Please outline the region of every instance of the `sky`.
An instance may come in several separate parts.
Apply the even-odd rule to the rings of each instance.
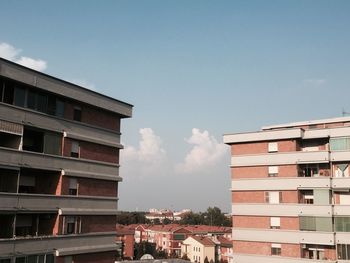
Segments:
[[[0,56],[43,72],[83,86],[134,105],[133,118],[122,120],[122,142],[125,148],[121,153],[120,175],[124,178],[119,188],[119,206],[121,210],[140,211],[152,208],[167,208],[175,210],[189,208],[195,211],[203,211],[210,206],[217,206],[226,212],[230,212],[230,148],[222,143],[222,134],[257,130],[266,125],[342,116],[342,110],[350,112],[349,96],[350,92],[350,1],[301,1],[297,0],[281,1],[242,1],[134,0],[36,1],[2,0],[0,12]]]

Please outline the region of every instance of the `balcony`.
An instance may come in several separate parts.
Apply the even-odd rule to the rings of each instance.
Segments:
[[[38,112],[27,109],[23,109],[10,105],[0,103],[0,119],[6,120],[14,123],[18,123],[18,120],[25,120],[25,124],[35,127],[47,130],[59,132],[66,132],[66,136],[72,138],[80,140],[88,141],[96,143],[119,148],[122,147],[120,143],[120,134],[115,132],[90,126],[89,124],[79,123]]]
[[[234,203],[232,206],[232,215],[258,216],[293,216],[295,217],[303,215],[304,216],[332,216],[332,205],[323,205],[301,204],[295,204],[285,203],[275,204],[259,203],[251,204],[253,203],[246,204],[248,203]]]
[[[333,177],[332,180],[332,188],[337,189],[349,189],[350,187],[350,177]]]
[[[120,181],[121,179],[118,175],[119,165],[103,162],[81,159],[65,157],[25,151],[21,151],[0,147],[0,164],[9,166],[33,168],[46,170],[67,171],[66,175],[71,173],[75,176],[82,176],[84,177]]]
[[[84,234],[64,236],[54,236],[31,238],[24,238],[6,239],[0,240],[0,256],[7,257],[17,253],[24,254],[38,254],[42,253],[55,252],[56,256],[61,256],[88,253],[98,252],[115,251],[117,247],[115,243],[116,232],[105,232],[103,233]]]
[[[350,205],[334,205],[334,212],[333,212],[335,216],[350,216]]]
[[[334,263],[338,261],[322,260],[318,260],[299,258],[291,258],[287,257],[271,256],[259,255],[243,254],[233,253],[233,260],[234,262],[247,263],[257,263],[255,262],[264,263],[300,263],[298,262],[305,263],[310,263],[314,262],[321,263]]]
[[[325,163],[329,162],[329,151],[301,152],[291,152],[275,153],[255,155],[247,155],[231,156],[231,167],[248,166],[271,165],[295,164],[312,163]]]
[[[61,214],[74,214],[78,215],[91,214],[117,214],[117,198],[77,196],[64,196],[46,195],[26,194],[4,193],[0,193],[0,211],[35,211],[58,212]]]
[[[334,232],[324,232],[304,231],[282,230],[258,229],[237,228],[233,228],[232,235],[234,240],[250,241],[263,242],[288,243],[295,244],[309,244],[330,245],[334,245]]]
[[[330,155],[330,160],[334,162],[343,161],[349,161],[350,159],[350,151],[332,151]]]
[[[268,178],[246,179],[242,179],[232,180],[232,186],[231,190],[236,191],[242,191],[271,190],[296,190],[300,188],[330,188],[331,183],[329,177],[283,177],[279,178],[278,176],[273,178]]]

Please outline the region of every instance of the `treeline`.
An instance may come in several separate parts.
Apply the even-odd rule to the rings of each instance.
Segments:
[[[183,218],[179,223],[185,225],[203,225],[222,226],[228,226],[228,227],[232,226],[231,219],[231,217],[228,217],[223,213],[221,211],[218,207],[209,207],[206,212],[193,213],[193,212],[186,214]]]
[[[227,217],[224,213],[221,212],[220,208],[216,207],[209,207],[205,212],[201,212],[197,213],[191,212],[185,215],[182,220],[178,221],[174,221],[170,219],[165,219],[161,222],[157,219],[151,221],[145,218],[146,212],[122,212],[117,215],[117,223],[125,225],[134,224],[165,224],[178,223],[184,225],[203,225],[222,226],[226,226],[231,227],[231,217]]]

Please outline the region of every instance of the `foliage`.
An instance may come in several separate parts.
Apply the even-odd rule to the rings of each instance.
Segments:
[[[186,214],[180,222],[180,224],[193,225],[203,225],[224,226],[231,226],[231,220],[224,215],[218,207],[209,207],[206,212],[202,213],[193,213],[193,212]]]
[[[120,224],[124,225],[135,224],[144,224],[148,223],[148,221],[145,216],[146,213],[144,212],[121,212],[121,213],[117,215],[117,223]]]
[[[208,257],[206,256],[204,260],[204,263],[209,263]]]
[[[135,259],[139,259],[145,254],[149,254],[156,258],[158,254],[156,250],[155,245],[156,244],[152,243],[149,242],[144,241],[140,243],[135,243],[134,251]]]
[[[183,254],[183,257],[182,255],[181,259],[189,261],[190,260],[187,255],[188,254]]]
[[[162,225],[163,224],[165,225],[173,223],[172,220],[168,219],[170,218],[166,218],[162,221]]]

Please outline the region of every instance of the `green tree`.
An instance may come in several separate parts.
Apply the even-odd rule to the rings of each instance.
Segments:
[[[166,218],[162,221],[162,224],[167,225],[167,224],[171,224],[172,222],[170,219]]]

